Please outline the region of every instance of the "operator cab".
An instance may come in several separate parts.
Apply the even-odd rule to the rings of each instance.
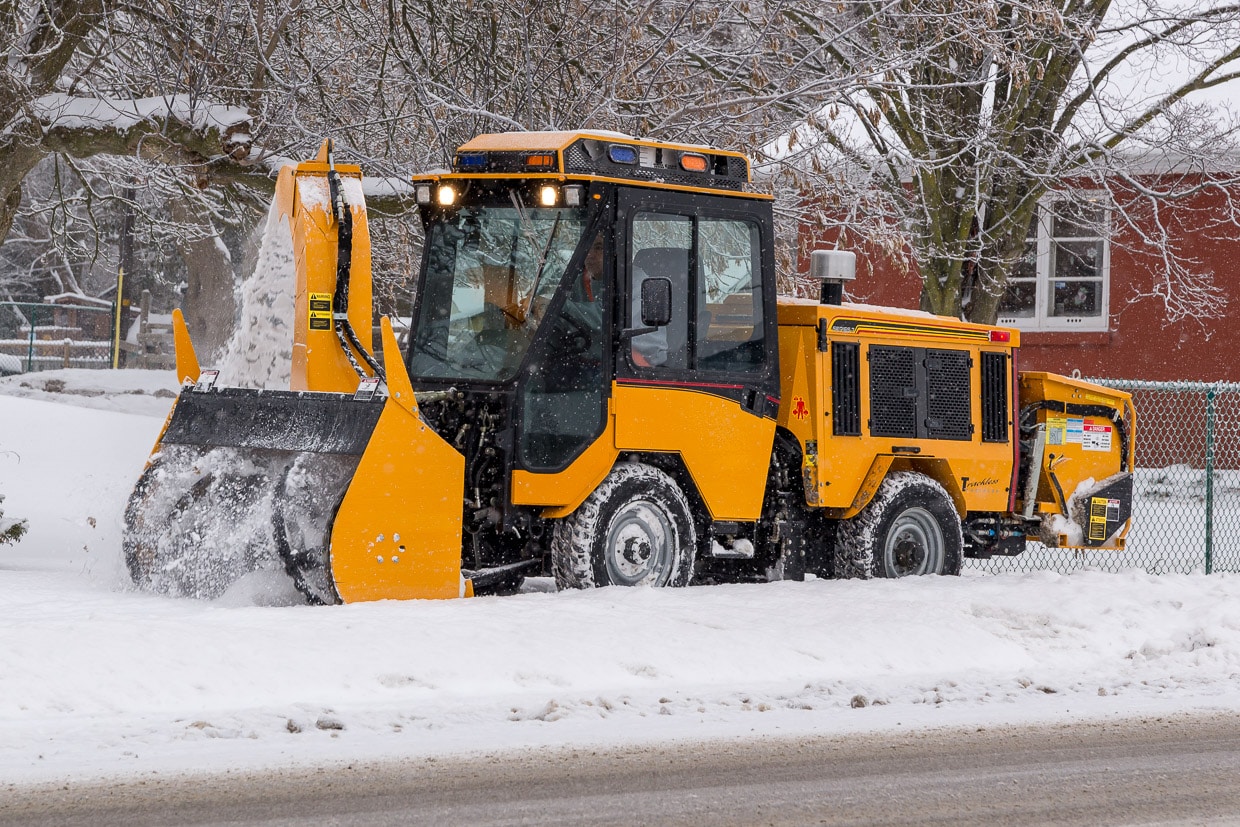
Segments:
[[[482,135],[459,148],[452,172],[416,176],[413,184],[427,235],[406,365],[418,392],[452,391],[460,404],[485,405],[495,416],[495,438],[472,458],[468,440],[443,408],[422,407],[445,439],[465,439],[467,468],[484,463],[488,448],[513,460],[495,465],[538,474],[562,473],[605,433],[610,398],[618,386],[687,390],[739,402],[745,416],[774,419],[779,391],[771,198],[745,191],[750,171],[743,155],[697,147],[644,142],[612,134],[567,132]],[[495,481],[505,492],[494,500],[502,511],[509,500],[506,482]]]

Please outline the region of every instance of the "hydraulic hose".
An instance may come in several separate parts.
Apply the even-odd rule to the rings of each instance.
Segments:
[[[361,344],[348,317],[349,281],[350,283],[353,230],[352,211],[344,201],[342,184],[333,159],[333,143],[329,139],[327,152],[329,191],[333,215],[337,224],[338,246],[336,282],[333,298],[333,312],[334,328],[344,351],[355,371],[361,377],[366,378],[366,374],[354,355],[355,351],[371,369],[373,375],[386,382],[385,374],[377,361]]]

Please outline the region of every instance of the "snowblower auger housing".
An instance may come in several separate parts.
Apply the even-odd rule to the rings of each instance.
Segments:
[[[216,388],[198,365],[182,322],[177,319],[178,371],[188,381],[127,511],[126,555],[137,583],[163,592],[209,596],[255,568],[285,568],[309,598],[322,603],[512,591],[527,573],[551,574],[560,588],[749,580],[957,573],[963,557],[1019,554],[1028,541],[1120,550],[1130,522],[1135,415],[1128,395],[1052,374],[1016,372],[1017,331],[907,311],[840,303],[855,264],[849,253],[815,251],[810,274],[823,280],[821,301],[777,297],[771,197],[750,191],[748,161],[738,153],[586,132],[483,134],[458,149],[451,170],[412,178],[425,240],[407,346],[402,354],[385,318],[381,361],[371,351],[370,245],[357,167],[335,166],[327,145],[317,160],[283,171],[276,194],[293,240],[297,287],[291,391]]]
[[[374,358],[353,344],[368,348],[371,335],[369,254],[359,169],[320,161],[283,169],[277,188],[277,203],[291,231],[298,278],[291,391],[230,388],[203,382],[182,320],[177,313],[178,369],[186,382],[126,512],[125,556],[136,583],[157,592],[213,598],[251,570],[284,568],[311,601],[324,603],[391,598],[462,597],[469,587],[460,573],[462,457],[422,422],[388,319],[382,323],[387,338],[386,394],[376,393],[357,366]],[[329,175],[335,172],[348,203],[353,240],[348,317],[337,317],[337,217],[332,215]],[[353,341],[336,330],[349,321],[357,331]]]

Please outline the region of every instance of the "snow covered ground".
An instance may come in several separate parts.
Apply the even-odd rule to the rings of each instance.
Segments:
[[[285,581],[254,578],[211,604],[132,592],[120,556],[121,512],[176,390],[168,373],[63,371],[0,379],[0,486],[7,518],[27,518],[30,532],[19,545],[0,549],[0,781],[25,782],[471,752],[569,743],[582,745],[799,733],[832,733],[1158,714],[1181,710],[1240,712],[1240,576],[1097,572],[983,575],[898,581],[781,583],[668,590],[605,590],[558,594],[542,579],[514,597],[322,607],[301,607]]]

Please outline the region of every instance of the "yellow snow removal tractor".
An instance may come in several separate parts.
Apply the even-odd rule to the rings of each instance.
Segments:
[[[749,190],[749,163],[739,153],[586,132],[484,134],[459,148],[451,171],[413,177],[425,242],[407,343],[402,349],[385,317],[378,347],[372,341],[370,246],[358,167],[334,164],[328,143],[317,160],[283,169],[276,200],[297,267],[289,390],[226,388],[213,371],[200,370],[183,323],[177,316],[177,370],[185,385],[126,511],[125,559],[138,586],[167,594],[212,597],[252,570],[283,568],[312,603],[452,597],[514,589],[525,575],[551,574],[560,588],[749,580],[956,574],[964,558],[1019,554],[1031,539],[1061,546],[1121,549],[1130,523],[1135,414],[1128,394],[1062,376],[1016,371],[1017,331],[914,312],[840,303],[841,285],[854,274],[851,253],[813,253],[810,271],[823,280],[822,300],[777,298],[771,198]]]

